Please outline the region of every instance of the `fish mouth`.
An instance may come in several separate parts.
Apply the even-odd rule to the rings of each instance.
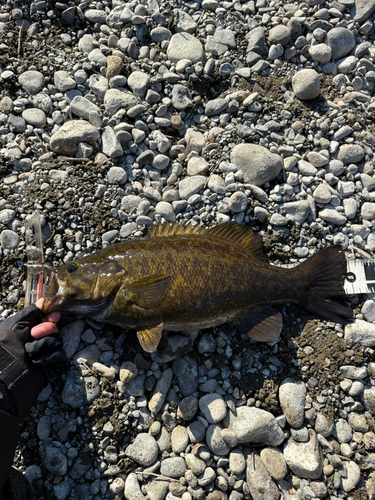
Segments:
[[[42,313],[44,316],[56,311],[63,312],[68,310],[72,307],[73,303],[73,299],[69,300],[69,298],[61,294],[58,294],[52,297],[46,297],[43,304]]]

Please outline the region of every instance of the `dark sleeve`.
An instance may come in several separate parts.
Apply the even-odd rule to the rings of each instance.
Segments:
[[[5,324],[0,325],[0,451],[0,492],[3,487],[11,468],[19,433],[19,425],[25,417],[41,391],[49,383],[43,368],[32,363],[25,350],[25,343],[30,340],[30,323],[9,321]],[[12,328],[5,330],[3,326],[9,326]],[[39,317],[31,324],[35,324]]]

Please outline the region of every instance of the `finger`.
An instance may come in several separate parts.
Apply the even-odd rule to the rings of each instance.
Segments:
[[[42,298],[38,300],[35,304],[38,308],[42,310],[44,301],[44,298]]]
[[[56,311],[56,312],[51,313],[40,320],[43,322],[48,322],[55,323],[59,321],[61,317],[61,313]]]
[[[39,339],[48,335],[50,335],[58,332],[59,331],[57,327],[57,326],[50,322],[44,322],[32,328],[31,332],[30,332],[32,337],[36,339]]]

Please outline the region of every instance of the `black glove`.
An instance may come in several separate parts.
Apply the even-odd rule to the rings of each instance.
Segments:
[[[3,405],[7,401],[7,406],[4,410],[17,416],[21,419],[25,418],[30,408],[43,388],[47,385],[51,372],[49,368],[54,359],[65,360],[62,350],[62,343],[55,338],[51,341],[47,337],[32,341],[30,334],[30,328],[40,322],[42,312],[34,305],[28,307],[0,324],[0,378],[1,392],[6,393],[7,397],[3,398]],[[57,354],[51,351],[55,345],[58,349]],[[28,350],[32,352],[31,357],[25,350],[28,343]]]
[[[31,358],[34,364],[45,366],[49,366],[60,363],[64,363],[66,360],[66,354],[63,348],[63,341],[61,336],[57,333],[25,344],[25,349]]]

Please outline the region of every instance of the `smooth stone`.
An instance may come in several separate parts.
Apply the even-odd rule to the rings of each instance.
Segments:
[[[375,324],[371,323],[367,321],[357,319],[354,323],[345,326],[345,339],[350,345],[359,344],[365,347],[371,347],[375,346]]]
[[[375,322],[375,301],[368,299],[370,300],[366,300],[362,307],[361,312],[364,318],[367,322]],[[1,211],[0,213],[0,221],[1,219]]]
[[[202,190],[205,186],[207,181],[205,176],[200,175],[195,176],[186,178],[179,181],[179,195],[182,200],[186,199]]]
[[[286,475],[288,471],[288,468],[286,463],[282,452],[277,448],[263,448],[260,453],[260,457],[262,462],[266,468],[271,477],[276,480],[282,480]]]
[[[358,465],[353,461],[346,462],[346,460],[343,464],[343,473],[345,474],[341,475],[342,487],[345,492],[349,492],[353,490],[357,485],[361,477],[361,471]]]
[[[332,49],[327,44],[321,43],[320,44],[314,45],[309,48],[309,53],[312,59],[317,62],[321,64],[324,64],[330,61],[332,54]]]
[[[71,101],[70,106],[71,111],[75,114],[81,118],[85,120],[89,120],[90,113],[95,112],[100,113],[100,108],[93,103],[88,99],[84,97],[80,96],[75,96],[73,100]]]
[[[223,398],[223,397],[216,393],[211,393],[213,394],[208,394],[200,398],[199,403],[199,407],[203,415],[210,424],[215,424],[221,421],[226,416],[227,412],[227,407]]]
[[[229,467],[233,474],[238,475],[242,473],[245,470],[246,466],[246,461],[244,456],[240,448],[236,448],[232,450],[231,451],[229,455]]]
[[[361,209],[361,217],[366,220],[373,220],[375,217],[375,203],[370,202],[366,202],[362,204]]]
[[[290,378],[286,378],[281,382],[279,389],[279,400],[283,413],[291,427],[298,428],[302,426],[304,419],[304,410],[306,395],[306,389],[305,384],[301,381],[295,381]]]
[[[138,101],[136,96],[129,91],[116,89],[110,89],[105,93],[104,100],[104,105],[106,110],[110,115],[114,115],[118,111],[121,109],[128,109],[135,105]]]
[[[56,71],[54,74],[54,84],[57,89],[61,92],[65,92],[76,87],[76,81],[69,75],[67,71],[61,70],[60,71]]]
[[[111,167],[108,172],[107,175],[107,180],[109,184],[114,185],[121,185],[126,183],[127,179],[127,174],[125,170],[123,168],[119,167]]]
[[[183,477],[186,471],[187,467],[185,460],[181,457],[173,457],[171,458],[167,458],[162,461],[160,471],[162,475],[175,479],[179,479],[179,478]]]
[[[337,159],[341,161],[345,164],[357,163],[361,161],[365,154],[363,147],[357,144],[345,144],[339,147]]]
[[[119,141],[113,128],[109,125],[104,128],[102,135],[102,152],[107,156],[111,158],[115,158],[123,155],[123,149]]]
[[[236,415],[231,412],[228,412],[224,420],[224,425],[236,434],[239,443],[245,443],[264,444],[272,446],[277,446],[283,442],[284,438],[283,432],[273,415],[267,411],[259,409],[255,407],[249,407],[244,406],[237,408]]]
[[[74,156],[77,152],[79,143],[84,142],[93,145],[99,140],[100,134],[97,128],[82,120],[70,120],[72,121],[65,122],[57,132],[51,136],[50,145],[52,151],[58,154],[70,156]]]
[[[285,216],[287,220],[291,220],[296,223],[303,224],[308,217],[311,210],[310,202],[306,200],[300,200],[298,201],[285,203],[281,205],[281,210]]]
[[[190,158],[187,164],[187,174],[190,176],[201,175],[205,176],[209,168],[209,165],[207,161],[203,158],[194,156],[194,157]]]
[[[194,396],[188,396],[190,397],[183,398],[179,403],[177,409],[177,416],[182,419],[186,421],[192,420],[193,419],[198,409],[198,399]]]
[[[67,373],[64,387],[61,395],[62,401],[72,407],[77,409],[87,404],[91,403],[100,396],[101,390],[98,380],[94,376],[83,377],[80,370],[73,369]]]
[[[171,436],[171,441],[172,451],[177,454],[184,452],[189,443],[189,439],[187,431],[185,427],[179,425],[175,427],[172,431]]]
[[[366,366],[357,367],[353,365],[344,365],[340,367],[340,371],[343,376],[348,379],[353,380],[361,380],[367,377],[367,370]]]
[[[46,124],[46,120],[47,118],[45,112],[37,108],[28,108],[22,112],[22,118],[28,123],[33,126],[40,128],[44,128]]]
[[[314,70],[308,69],[304,69],[299,71],[293,76],[292,81],[292,85],[293,91],[297,98],[304,100],[311,100],[316,98],[320,93],[320,85],[319,74]]]
[[[63,476],[67,473],[68,469],[68,461],[66,455],[63,453],[61,448],[49,445],[47,446],[42,445],[40,448],[39,453],[43,464],[48,471],[55,475],[59,476]]]
[[[277,25],[272,28],[271,28],[268,34],[269,42],[271,44],[280,44],[283,46],[287,45],[290,39],[291,35],[291,30],[286,26],[282,24]]]
[[[261,146],[249,143],[236,145],[231,151],[230,160],[237,168],[243,172],[244,182],[260,186],[273,179],[280,173],[282,166],[281,156],[271,153],[265,148]]]
[[[221,432],[223,428],[221,425],[216,424],[212,424],[207,428],[206,435],[206,442],[208,446],[212,453],[222,456],[228,454],[230,450],[230,446],[225,442],[221,435]]]
[[[195,454],[189,453],[185,455],[185,459],[187,464],[187,467],[192,471],[194,475],[198,476],[203,473],[206,468],[206,464],[202,459],[198,458]]]
[[[26,71],[19,76],[18,81],[22,88],[31,95],[35,94],[41,90],[44,84],[44,75],[38,71],[30,70],[31,71]]]
[[[272,479],[267,469],[263,463],[260,457],[257,453],[253,453],[247,458],[246,481],[253,500],[263,500],[267,497],[267,500],[278,500],[280,497],[280,493],[278,487]]]
[[[302,478],[311,479],[318,479],[322,473],[323,463],[323,456],[319,446],[315,432],[310,429],[309,432],[309,440],[306,442],[297,442],[292,438],[290,438],[284,448],[283,454],[287,464],[293,473]]]
[[[349,424],[348,423],[345,419],[340,418],[334,423],[333,433],[332,433],[339,443],[347,443],[351,441],[352,437],[352,431]]]
[[[140,487],[138,480],[137,474],[133,473],[130,473],[127,477],[125,483],[124,493],[127,500],[145,500],[146,497],[143,494]]]
[[[141,71],[133,71],[128,78],[128,85],[132,91],[135,96],[142,98],[145,96],[148,86],[150,79],[149,75]]]
[[[374,414],[375,412],[375,386],[365,386],[363,393],[362,398],[365,408],[369,411]]]
[[[63,349],[65,350],[66,354],[68,360],[72,358],[75,353],[76,352],[80,342],[82,333],[83,333],[86,327],[85,321],[80,319],[72,322],[61,329],[59,333],[62,338],[63,342]]]
[[[345,216],[341,213],[337,212],[338,211],[333,208],[328,208],[319,212],[319,217],[325,221],[332,224],[337,225],[343,225],[345,224],[347,220]]]
[[[350,11],[350,15],[353,21],[357,22],[361,25],[371,17],[375,12],[375,0],[355,0],[355,3]]]
[[[170,388],[173,375],[173,371],[170,367],[162,372],[160,379],[156,383],[153,393],[148,403],[148,407],[152,414],[157,414],[160,410],[164,403],[167,393]]]
[[[156,460],[158,453],[158,446],[155,438],[150,435],[146,433],[141,433],[136,435],[134,442],[127,447],[125,451],[126,456],[143,466],[150,466]]]
[[[355,36],[352,31],[346,28],[342,27],[338,27],[332,29],[327,33],[326,42],[332,49],[332,59],[336,60],[341,58],[345,56],[354,48],[355,44]]]
[[[197,38],[190,34],[185,32],[186,33],[177,33],[173,35],[169,42],[167,53],[168,59],[173,63],[178,63],[182,59],[190,59],[193,64],[204,61],[205,56],[203,47],[201,43]]]

